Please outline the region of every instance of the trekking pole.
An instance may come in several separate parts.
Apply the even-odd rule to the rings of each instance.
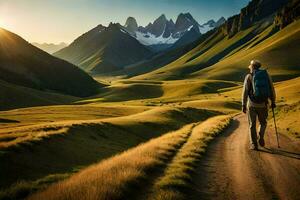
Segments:
[[[277,130],[276,121],[275,117],[274,108],[272,108],[273,116],[275,128],[276,135],[278,148],[280,148],[279,143],[278,133]]]

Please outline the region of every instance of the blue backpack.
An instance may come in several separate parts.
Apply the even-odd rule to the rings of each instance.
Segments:
[[[267,99],[271,97],[271,87],[270,83],[269,76],[266,70],[255,70],[253,74],[252,75],[252,90],[254,92],[250,96],[251,100],[255,102],[256,103],[261,103],[266,102],[269,100]],[[251,97],[252,96],[252,99]]]

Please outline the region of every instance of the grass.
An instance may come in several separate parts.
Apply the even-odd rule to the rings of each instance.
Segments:
[[[0,199],[3,200],[1,199],[9,200],[22,199],[30,194],[39,190],[45,189],[48,185],[67,178],[71,176],[71,173],[68,173],[64,174],[60,174],[50,175],[38,180],[34,181],[22,181],[18,182],[12,186],[8,189],[0,191]]]
[[[0,170],[0,188],[7,188],[20,181],[34,181],[52,174],[68,173],[78,166],[87,166],[133,147],[152,138],[158,137],[165,133],[179,128],[189,123],[203,120],[216,114],[215,112],[190,108],[157,107],[146,111],[126,116],[94,120],[85,120],[63,121],[54,122],[49,124],[45,123],[25,126],[16,125],[16,127],[4,128],[0,135],[0,157],[1,161]]]
[[[209,94],[220,93],[222,89],[227,88],[237,87],[240,83],[229,81],[207,80],[202,80],[192,79],[190,80],[166,81],[159,82],[143,81],[118,81],[114,82],[112,86],[106,88],[101,95],[96,96],[89,99],[82,100],[77,103],[80,104],[89,103],[96,104],[101,103],[105,103],[108,105],[111,103],[120,102],[128,104],[137,105],[146,105],[151,102],[157,105],[161,105],[167,103],[172,103],[177,102],[177,103],[199,99],[203,99],[205,94]]]
[[[300,139],[299,115],[300,109],[300,101],[292,104],[286,104],[279,107],[275,109],[277,128],[279,133],[287,135],[292,138]],[[273,116],[270,112],[270,118],[269,123],[271,128],[274,130]]]
[[[277,99],[277,107],[275,110],[277,126],[279,133],[287,135],[293,139],[300,138],[300,128],[298,119],[300,106],[300,94],[299,90],[300,84],[300,78],[296,78],[290,80],[284,81],[277,84],[276,83]],[[274,130],[274,126],[272,117],[272,113],[270,113],[270,118],[269,122],[270,128]]]
[[[241,85],[249,60],[256,58],[260,59],[276,80],[288,80],[276,83],[277,103],[276,113],[279,132],[298,140],[300,132],[298,117],[300,107],[299,78],[289,79],[299,76],[299,47],[294,44],[299,44],[299,20],[279,32],[275,32],[272,25],[262,28],[260,24],[239,33],[231,38],[225,38],[221,33],[215,33],[186,54],[166,66],[143,75],[128,79],[107,78],[105,82],[111,85],[101,89],[100,94],[86,98],[79,98],[34,90],[0,81],[0,109],[5,110],[0,113],[0,199],[19,199],[38,191],[45,190],[34,195],[31,199],[79,199],[122,199],[126,198],[145,199],[186,199],[185,191],[191,189],[191,180],[196,165],[209,141],[229,124],[229,118],[224,116],[213,118],[201,123],[208,118],[221,113],[236,113],[240,111]],[[261,28],[259,33],[252,35],[256,28]],[[271,129],[274,122],[270,121]]]
[[[120,199],[129,198],[132,194],[136,195],[137,187],[143,189],[144,184],[151,179],[151,173],[155,173],[155,169],[160,168],[166,168],[167,170],[172,166],[174,160],[181,159],[187,155],[196,160],[200,157],[192,156],[203,151],[204,146],[197,147],[199,138],[195,135],[201,135],[202,141],[208,141],[208,138],[213,136],[228,124],[228,117],[220,117],[205,122],[196,129],[193,129],[196,124],[190,124],[185,126],[177,131],[166,134],[158,138],[150,140],[149,142],[142,144],[121,154],[108,159],[85,169],[66,180],[52,186],[45,190],[30,197],[29,199],[115,199]],[[203,134],[198,132],[201,128],[205,128],[212,132]],[[209,127],[220,122],[222,124],[211,129]],[[168,163],[172,160],[171,164]]]
[[[124,198],[126,193],[130,192],[130,190],[141,183],[148,177],[147,172],[154,168],[160,167],[163,165],[163,161],[174,154],[173,152],[181,146],[188,138],[192,125],[187,125],[178,131],[170,133],[150,141],[135,148],[101,162],[101,163],[91,166],[75,175],[69,179],[60,183],[53,185],[43,192],[33,195],[30,199],[83,199],[119,199]]]
[[[149,110],[150,108],[142,105],[140,106],[128,106],[116,105],[112,106],[90,105],[61,105],[57,106],[43,106],[24,108],[20,109],[16,109],[5,111],[0,112],[0,118],[4,120],[4,119],[13,121],[17,121],[19,123],[0,123],[0,132],[5,128],[6,130],[11,127],[20,126],[25,127],[23,126],[42,124],[50,124],[54,122],[63,122],[83,120],[101,119],[117,117],[126,116]]]
[[[1,175],[0,186],[6,188],[20,181],[27,181],[31,182],[53,174],[69,173],[74,168],[80,166],[87,166],[133,147],[152,138],[158,137],[171,130],[177,129],[186,124],[202,120],[213,115],[217,112],[230,113],[237,113],[240,109],[240,101],[241,87],[239,83],[230,81],[192,80],[164,81],[123,80],[113,82],[114,87],[120,87],[120,90],[110,89],[110,95],[120,100],[110,102],[108,98],[105,102],[94,99],[86,99],[90,102],[82,102],[77,105],[46,106],[18,109],[0,112],[0,141]],[[278,121],[281,133],[287,134],[295,138],[299,130],[297,124],[297,106],[292,105],[300,101],[299,92],[299,78],[275,84],[278,97]],[[163,92],[162,97],[139,99],[143,95],[137,87],[130,93],[134,98],[130,100],[122,99],[122,88],[132,85],[130,84],[153,85],[150,87],[159,87]],[[289,108],[293,108],[291,112],[283,111]],[[215,112],[200,110],[204,108]],[[52,163],[51,160],[58,160]],[[24,169],[24,165],[29,166]]]
[[[285,80],[299,76],[299,61],[298,56],[300,52],[297,44],[299,43],[300,19],[277,32],[273,24],[258,23],[251,27],[240,32],[231,38],[225,37],[219,32],[217,32],[198,44],[199,45],[176,60],[156,70],[131,78],[133,80],[178,80],[190,78],[199,78],[205,80],[218,80],[241,81],[247,71],[247,67],[251,59],[258,59],[272,72],[274,79],[278,81]]]
[[[17,108],[36,106],[66,104],[79,100],[79,98],[66,95],[59,94],[50,92],[41,91],[25,87],[19,86],[0,80],[0,110],[7,110]]]
[[[210,119],[202,123],[194,128],[190,136],[186,142],[178,152],[166,169],[162,177],[159,178],[155,183],[151,193],[147,199],[184,199],[185,194],[185,190],[191,189],[191,184],[196,167],[199,160],[204,152],[208,142],[213,139],[216,135],[224,131],[226,127],[230,124],[230,117],[226,116],[219,116]]]
[[[241,80],[247,71],[247,66],[249,65],[249,61],[253,59],[257,59],[261,61],[264,67],[270,71],[275,81],[285,80],[299,76],[299,61],[297,58],[299,54],[299,47],[295,44],[299,43],[300,35],[299,33],[300,29],[300,21],[298,20],[275,34],[265,38],[265,36],[272,32],[272,26],[268,28],[257,36],[257,40],[263,38],[265,39],[254,46],[252,45],[256,43],[256,39],[249,43],[245,48],[213,65],[207,68],[194,73],[192,77],[204,77],[210,79],[231,80]]]

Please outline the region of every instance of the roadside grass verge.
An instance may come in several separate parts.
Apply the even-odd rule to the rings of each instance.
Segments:
[[[224,130],[230,123],[230,116],[218,116],[201,123],[193,123],[185,126],[177,131],[171,132],[140,145],[85,169],[66,180],[52,185],[45,190],[32,195],[29,199],[31,200],[42,199],[51,200],[80,199],[84,200],[91,199],[135,199],[139,193],[147,191],[146,187],[151,180],[154,184],[153,193],[146,193],[143,195],[150,195],[150,199],[175,199],[185,195],[182,191],[177,188],[188,188],[191,179],[192,173],[208,142],[217,134]],[[164,172],[162,176],[158,175],[160,171]],[[157,176],[162,178],[153,180]]]
[[[276,122],[279,134],[280,133],[286,135],[292,139],[296,139],[299,140],[300,138],[300,128],[299,124],[300,120],[299,119],[300,105],[300,101],[295,103],[289,104],[280,105],[274,110],[276,117]],[[273,114],[270,108],[269,117],[269,123],[271,130],[275,130],[273,118]]]
[[[204,152],[209,141],[211,141],[216,135],[221,133],[229,126],[231,119],[229,116],[218,116],[209,119],[194,128],[191,135],[187,141],[178,152],[166,169],[163,176],[157,180],[154,184],[153,189],[151,193],[147,199],[156,200],[185,199],[185,191],[191,189],[191,182],[199,160]]]
[[[177,131],[168,133],[158,138],[149,141],[125,152],[103,161],[98,164],[91,166],[68,179],[59,183],[53,185],[44,191],[33,195],[29,199],[33,200],[40,199],[56,200],[69,199],[79,199],[83,200],[90,199],[121,199],[128,198],[136,192],[136,189],[140,187],[146,179],[150,177],[151,172],[166,165],[166,161],[171,159],[187,140],[189,137],[195,124],[189,124],[178,130]]]
[[[48,185],[67,178],[71,176],[71,173],[67,173],[65,174],[60,174],[50,175],[41,179],[39,179],[35,181],[21,181],[16,183],[9,188],[5,190],[0,190],[0,200],[10,200],[23,199],[31,193],[42,189],[45,189]]]
[[[3,132],[0,136],[0,189],[3,193],[18,194],[20,189],[22,195],[26,195],[49,185],[51,183],[43,184],[35,184],[49,175],[66,174],[73,174],[76,168],[83,169],[93,164],[127,150],[149,140],[160,136],[171,131],[179,129],[188,124],[195,122],[203,121],[212,116],[215,116],[219,112],[192,108],[187,108],[159,107],[140,113],[128,116],[97,120],[87,120],[57,123],[49,124],[45,126],[39,124],[36,126],[25,126],[28,128],[11,128],[7,133]],[[66,128],[65,132],[58,132]],[[52,182],[57,182],[58,180]]]

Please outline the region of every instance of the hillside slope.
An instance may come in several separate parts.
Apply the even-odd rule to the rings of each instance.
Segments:
[[[30,44],[17,35],[6,30],[0,28],[0,79],[1,79],[14,84],[42,90],[54,91],[76,96],[88,96],[96,93],[100,85],[87,74],[75,66],[67,62],[54,57],[35,47]]]
[[[89,72],[98,73],[105,73],[114,71],[122,69],[125,66],[143,60],[153,53],[150,50],[140,43],[128,33],[124,29],[120,24],[111,24],[107,27],[100,25],[79,37],[72,43],[67,47],[53,54],[58,57],[66,60],[81,67],[83,69]]]
[[[197,39],[197,41],[196,42],[192,42],[185,45],[178,45],[174,44],[174,47],[170,48],[169,49],[164,51],[165,52],[158,53],[148,59],[142,61],[131,65],[126,66],[124,69],[115,72],[110,74],[111,75],[115,76],[119,75],[126,76],[126,78],[136,76],[150,72],[160,68],[176,60],[196,47],[198,43],[205,40],[210,37],[211,34],[213,34],[213,31],[210,31],[204,34],[203,34],[201,38]],[[186,38],[183,34],[182,39]],[[177,40],[180,42],[181,39]]]
[[[300,75],[300,59],[299,61],[300,50],[299,46],[300,40],[300,20],[298,20],[281,31],[261,43],[259,43],[262,38],[273,33],[271,27],[262,33],[259,37],[238,53],[234,54],[210,67],[195,73],[191,76],[204,77],[213,79],[232,80],[241,80],[246,72],[250,60],[255,59],[260,60],[265,68],[267,68],[275,81],[285,80],[296,77]]]
[[[0,110],[6,110],[18,108],[38,106],[51,105],[63,104],[67,104],[76,101],[77,101],[81,98],[50,92],[46,92],[34,89],[16,85],[8,83],[4,81],[0,80]]]
[[[299,73],[298,66],[300,65],[298,57],[299,53],[299,22],[296,20],[300,17],[294,14],[298,12],[288,12],[294,17],[288,22],[292,24],[282,29],[282,27],[276,23],[276,13],[281,12],[283,6],[288,2],[284,0],[274,2],[267,0],[262,1],[251,1],[248,6],[242,9],[240,14],[227,19],[226,23],[221,26],[206,38],[196,41],[196,47],[176,60],[164,66],[149,73],[132,78],[135,79],[145,79],[170,80],[196,77],[227,80],[241,80],[247,71],[245,69],[251,59],[260,59],[266,67],[270,68],[271,73],[275,73],[275,80],[281,80],[297,76]],[[297,5],[299,1],[294,1]],[[282,17],[287,19],[287,16]]]

